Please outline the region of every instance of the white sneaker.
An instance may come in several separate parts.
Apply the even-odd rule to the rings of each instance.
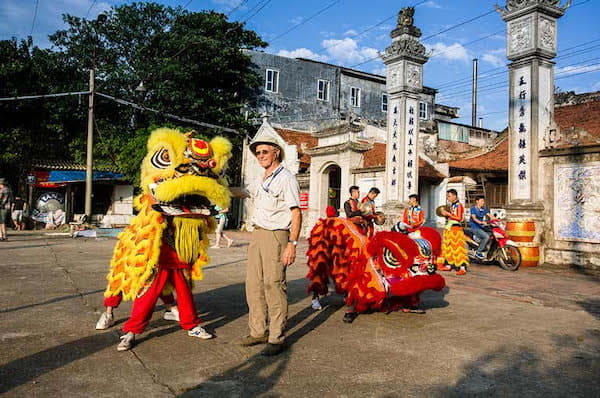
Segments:
[[[132,332],[128,332],[128,333],[120,337],[121,342],[119,344],[117,348],[118,351],[126,351],[130,349],[131,349],[135,340],[135,336]]]
[[[104,330],[109,328],[114,325],[115,322],[113,314],[109,315],[105,312],[103,312],[101,316],[96,325],[96,330]]]
[[[174,321],[179,322],[180,319],[179,316],[178,308],[177,307],[173,307],[170,309],[165,311],[163,318],[164,319],[170,321]]]
[[[188,335],[192,337],[195,337],[206,340],[210,339],[214,337],[211,333],[208,332],[200,326],[197,326],[192,329],[188,331]]]
[[[312,299],[312,301],[311,305],[314,310],[321,310],[322,308],[322,307],[318,298],[317,296],[316,298]]]

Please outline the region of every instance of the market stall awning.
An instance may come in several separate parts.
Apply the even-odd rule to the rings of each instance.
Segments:
[[[34,171],[33,173],[36,178],[35,186],[38,187],[52,188],[65,186],[69,183],[80,182],[84,182],[86,178],[86,172],[81,170],[53,170],[49,171]],[[95,171],[93,174],[93,181],[104,181],[123,180],[123,174],[109,171]]]

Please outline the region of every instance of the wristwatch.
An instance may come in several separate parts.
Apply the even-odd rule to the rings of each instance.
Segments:
[[[297,246],[298,242],[297,240],[291,241],[293,240],[288,240],[288,243],[291,243],[295,246]]]

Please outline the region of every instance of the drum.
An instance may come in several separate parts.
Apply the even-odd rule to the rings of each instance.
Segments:
[[[535,224],[533,220],[525,220],[519,221],[516,220],[512,221],[508,221],[506,227],[506,232],[510,239],[516,242],[524,242],[528,243],[533,242],[535,235]]]
[[[537,267],[539,263],[540,256],[540,252],[538,244],[529,243],[522,243],[518,245],[518,247],[521,254],[521,267]]]
[[[448,207],[449,206],[443,205],[436,207],[436,215],[439,217],[446,217],[442,214],[442,210],[450,211]]]

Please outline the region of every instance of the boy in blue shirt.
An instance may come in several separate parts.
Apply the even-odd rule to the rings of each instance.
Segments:
[[[473,232],[473,234],[481,239],[479,246],[476,252],[476,257],[480,259],[484,259],[482,252],[486,247],[491,237],[490,233],[483,228],[488,225],[485,221],[486,215],[491,221],[496,219],[485,206],[485,197],[479,194],[476,198],[476,205],[470,209],[470,226]]]

